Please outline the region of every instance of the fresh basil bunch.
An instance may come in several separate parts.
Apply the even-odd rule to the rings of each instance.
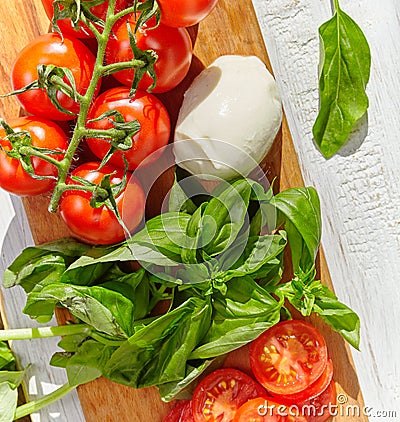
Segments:
[[[29,294],[24,312],[40,322],[49,322],[57,306],[65,307],[82,325],[82,332],[67,333],[59,344],[66,352],[54,354],[51,364],[66,368],[70,385],[80,385],[102,375],[115,382],[134,387],[157,386],[163,399],[167,401],[184,396],[184,391],[195,378],[211,365],[216,365],[228,353],[250,342],[290,313],[285,307],[286,299],[305,316],[316,312],[356,348],[359,342],[359,320],[356,314],[340,302],[328,288],[315,279],[315,260],[320,243],[321,225],[319,197],[313,187],[289,189],[276,195],[251,179],[240,179],[218,186],[214,191],[191,198],[177,181],[172,189],[169,211],[148,221],[145,228],[120,245],[105,248],[89,247],[68,239],[26,249],[6,271],[4,284],[7,288],[20,284]],[[284,254],[289,244],[291,250],[294,278],[283,283]],[[128,264],[132,261],[139,261],[143,267],[133,272]],[[163,302],[168,311],[161,313],[156,311]]]

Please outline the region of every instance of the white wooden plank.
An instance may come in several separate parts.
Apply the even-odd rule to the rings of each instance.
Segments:
[[[44,340],[20,341],[13,342],[12,347],[18,359],[20,365],[24,368],[31,363],[24,385],[24,389],[28,394],[29,400],[33,400],[53,391],[67,381],[65,371],[62,369],[49,367],[49,362],[52,355],[57,349],[58,339],[48,339]],[[3,274],[5,269],[22,250],[26,246],[34,244],[20,199],[0,191],[0,243],[1,247],[0,274]],[[84,418],[77,393],[74,391],[61,400],[32,415],[32,421],[37,422],[84,422]],[[26,300],[26,294],[20,288],[6,289],[1,289],[4,299],[3,304],[8,326],[12,328],[22,328],[39,326],[33,320],[21,313]]]
[[[400,73],[398,65],[400,32],[400,3],[395,0],[342,0],[341,5],[361,26],[370,43],[373,59],[371,80],[368,87],[370,102],[368,121],[364,121],[342,152],[329,160],[325,160],[313,144],[312,127],[317,114],[318,100],[318,65],[319,53],[318,26],[331,16],[330,2],[326,0],[253,0],[260,22],[273,68],[279,84],[292,135],[306,183],[316,187],[321,197],[323,216],[323,245],[336,291],[341,299],[358,311],[362,321],[362,336],[361,351],[353,354],[366,405],[376,410],[397,410],[397,418],[385,417],[385,421],[400,420],[400,383],[399,379],[400,327],[397,323],[397,311],[400,300],[399,278],[400,258],[400,143],[397,138],[400,131]]]

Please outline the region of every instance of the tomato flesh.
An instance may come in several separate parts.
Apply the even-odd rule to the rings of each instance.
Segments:
[[[90,205],[91,193],[77,190],[65,191],[60,203],[60,212],[62,217],[72,234],[77,238],[85,242],[93,244],[113,244],[125,240],[126,234],[113,212],[104,205],[98,208],[92,208]],[[128,182],[126,188],[116,197],[116,201],[121,217],[129,231],[132,232],[136,229],[142,220],[144,214],[145,202],[144,194],[142,188],[137,179],[132,176],[128,172],[127,177]],[[98,184],[106,174],[112,174],[111,180],[111,184],[117,184],[121,182],[124,174],[123,170],[110,165],[105,165],[99,170],[100,162],[90,162],[81,165],[72,172],[71,176],[77,176],[93,183]],[[69,179],[68,184],[78,184],[80,183]],[[130,206],[124,205],[125,201]]]
[[[53,187],[55,183],[54,179],[45,179],[41,180],[31,177],[23,168],[19,160],[9,157],[4,151],[0,150],[0,186],[4,189],[11,193],[22,196],[34,196],[49,192]],[[61,152],[68,148],[68,141],[66,135],[58,125],[51,121],[37,117],[20,117],[7,122],[15,132],[26,131],[30,133],[32,141],[32,146],[49,149]],[[57,168],[44,160],[36,157],[32,157],[31,161],[35,174],[39,176],[57,176]],[[4,130],[0,128],[0,145],[4,150],[9,151],[13,148],[10,143],[6,138],[6,134]],[[63,159],[63,154],[55,154],[50,156],[58,160]]]
[[[256,397],[265,396],[266,392],[257,382],[247,375],[238,370],[230,368],[225,368],[214,371],[203,379],[196,388],[192,399],[193,407],[193,414],[195,422],[228,422],[232,421],[239,407],[249,400]]]
[[[96,99],[89,112],[89,119],[95,119],[107,111],[114,110],[120,112],[126,122],[137,120],[140,124],[140,131],[133,138],[133,146],[127,151],[116,151],[111,158],[109,162],[121,168],[125,167],[123,155],[127,161],[130,170],[134,170],[140,165],[148,165],[156,161],[159,156],[158,151],[169,143],[170,131],[170,121],[168,113],[164,105],[153,95],[138,91],[133,99],[129,99],[129,88],[123,87],[118,87],[107,91],[101,95]],[[97,138],[89,138],[87,141],[88,145],[92,151],[98,158],[103,159],[110,148],[110,144],[105,140]],[[100,129],[108,129],[113,127],[108,118],[98,121],[92,122],[88,122],[87,128]]]
[[[279,399],[284,400],[285,403],[290,403],[295,404],[306,400],[310,400],[317,397],[324,392],[331,382],[333,377],[333,364],[330,358],[329,358],[325,369],[321,376],[314,382],[304,390],[303,390],[298,393],[282,395],[273,395]]]
[[[165,92],[174,88],[184,79],[188,72],[191,64],[192,56],[192,44],[191,39],[186,29],[182,28],[173,28],[160,24],[157,28],[149,30],[142,30],[137,32],[136,36],[137,46],[142,50],[154,50],[158,57],[154,67],[157,78],[156,86],[152,92],[157,93]],[[113,28],[113,37],[111,37],[107,45],[106,56],[106,62],[109,64],[133,60],[133,53],[130,46],[127,24],[128,23],[133,33],[136,22],[135,15],[131,14],[118,21]],[[131,86],[134,76],[134,70],[121,70],[112,75],[123,85]],[[145,74],[139,84],[140,90],[146,90],[152,85],[153,81],[151,77]],[[154,23],[150,20],[147,26],[151,27]]]
[[[281,322],[269,329],[253,342],[250,353],[251,367],[256,378],[270,393],[281,395],[294,394],[304,390],[321,376],[326,367],[328,358],[326,344],[324,339],[317,329],[307,322],[297,320]]]
[[[54,34],[45,34],[36,38],[23,49],[18,55],[13,65],[11,72],[11,78],[13,90],[18,90],[38,79],[38,75],[37,66],[43,64],[69,68],[73,75],[78,93],[84,95],[90,83],[95,63],[95,57],[87,47],[80,41],[65,35],[63,41],[59,35]],[[77,116],[67,114],[58,110],[51,102],[45,90],[41,89],[33,89],[17,95],[18,100],[22,106],[28,113],[52,120],[72,120]],[[57,95],[57,98],[62,107],[76,114],[79,112],[79,104],[69,97],[59,91]]]
[[[184,0],[158,0],[161,11],[161,22],[167,26],[176,27],[186,27],[194,25],[205,19],[217,4],[218,0],[190,0],[192,1]]]

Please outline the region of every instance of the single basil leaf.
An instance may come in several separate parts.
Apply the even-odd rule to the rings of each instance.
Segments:
[[[90,247],[82,244],[72,239],[61,239],[61,240],[34,247],[28,247],[18,256],[5,272],[3,286],[9,288],[19,284],[24,288],[26,292],[30,292],[38,283],[45,283],[59,281],[62,273],[69,264],[75,259],[88,251]]]
[[[319,32],[323,50],[319,88],[320,86],[320,110],[313,128],[313,133],[315,140],[325,158],[331,157],[344,145],[355,125],[366,113],[369,103],[365,89],[370,76],[371,56],[369,45],[362,31],[353,19],[340,9],[336,0],[336,12],[333,18],[320,27]]]
[[[138,388],[152,386],[178,380],[184,379],[186,374],[185,363],[193,349],[199,342],[210,324],[211,312],[211,306],[204,300],[197,298],[191,298],[177,308],[159,317],[146,326],[137,327],[137,332],[131,337],[115,352],[106,366],[104,375],[111,380],[126,385]]]
[[[15,358],[13,354],[6,343],[2,342],[0,342],[0,370],[14,370],[15,368]]]
[[[320,295],[316,295],[313,310],[315,312],[327,323],[355,348],[359,351],[360,337],[360,320],[357,314],[344,304],[340,302],[334,293],[330,291],[327,286],[321,285]]]
[[[302,188],[294,188],[286,190],[273,197],[271,204],[279,210],[285,217],[286,221],[290,221],[287,232],[288,232],[289,243],[294,257],[293,266],[294,264],[294,272],[298,271],[301,262],[305,262],[308,267],[301,269],[306,272],[313,266],[319,248],[321,236],[321,223],[320,204],[318,195],[315,189],[311,187],[306,187]],[[303,256],[308,253],[310,257]],[[292,238],[292,245],[290,243]],[[304,241],[305,249],[303,246]]]
[[[182,400],[190,400],[193,394],[194,386],[194,382],[199,376],[205,372],[210,372],[215,369],[219,368],[222,364],[226,356],[222,356],[215,359],[205,360],[200,360],[200,364],[195,361],[188,362],[186,366],[186,375],[182,380],[161,384],[157,386],[157,388],[163,401],[168,402],[179,399]]]
[[[231,280],[226,284],[227,290],[225,295],[218,292],[213,295],[213,320],[210,328],[200,346],[194,350],[189,359],[206,359],[225,354],[242,346],[252,341],[256,338],[263,332],[280,321],[280,311],[283,304],[282,300],[278,302],[265,290],[249,277],[242,277],[240,278]]]
[[[59,283],[54,283],[32,292],[28,296],[26,305],[23,312],[29,315],[40,322],[47,322],[52,318],[55,306],[60,305],[64,307],[70,311],[72,315],[88,324],[97,330],[116,337],[126,337],[132,335],[132,327],[134,320],[134,306],[132,302],[120,294],[97,286],[86,287]]]
[[[13,388],[11,384],[7,382],[0,382],[0,422],[11,422],[14,420],[14,416],[18,401],[18,392],[17,388]]]
[[[87,338],[87,334],[85,333],[79,333],[81,334],[77,334],[69,335],[65,336],[59,341],[58,346],[67,352],[72,353],[77,351],[78,349],[83,343]]]
[[[76,386],[89,382],[101,376],[103,372],[103,368],[111,357],[112,353],[118,348],[109,346],[100,343],[94,340],[88,340],[81,345],[77,351],[68,361],[66,365],[66,368],[69,384]]]
[[[18,387],[21,383],[25,375],[25,371],[0,371],[0,383],[7,382],[11,385],[12,388],[18,388]]]
[[[192,214],[196,211],[197,207],[192,200],[186,193],[183,187],[185,186],[185,182],[178,182],[177,178],[177,174],[175,174],[175,182],[171,189],[169,200],[168,211],[171,212],[183,212],[188,214]],[[198,190],[193,193],[198,194]],[[200,184],[202,191],[203,188]],[[192,178],[190,180],[192,183]],[[191,184],[188,185],[191,187]]]

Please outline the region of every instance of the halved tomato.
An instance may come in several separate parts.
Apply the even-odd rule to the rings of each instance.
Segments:
[[[256,378],[270,393],[281,395],[294,394],[304,390],[319,378],[326,368],[328,357],[326,343],[321,333],[309,323],[299,320],[291,320],[279,323],[265,332],[253,342],[250,353],[251,367]]]
[[[329,358],[325,369],[323,373],[317,380],[304,390],[298,393],[291,394],[279,395],[273,394],[278,400],[282,399],[286,403],[295,404],[306,400],[310,400],[317,397],[325,391],[331,382],[333,377],[333,365],[331,359]]]
[[[178,405],[173,408],[164,419],[164,421],[162,422],[194,422],[194,420],[192,410],[192,402],[190,401],[184,401]]]
[[[231,422],[234,418],[237,411],[244,403],[251,399],[258,397],[265,397],[266,391],[254,380],[246,374],[238,370],[230,368],[225,368],[214,371],[203,379],[196,388],[192,400],[193,415],[195,422]]]
[[[299,415],[296,407],[290,408],[283,404],[274,401],[269,398],[263,398],[259,397],[251,400],[242,405],[237,412],[232,422],[307,422],[307,419],[303,416]]]

